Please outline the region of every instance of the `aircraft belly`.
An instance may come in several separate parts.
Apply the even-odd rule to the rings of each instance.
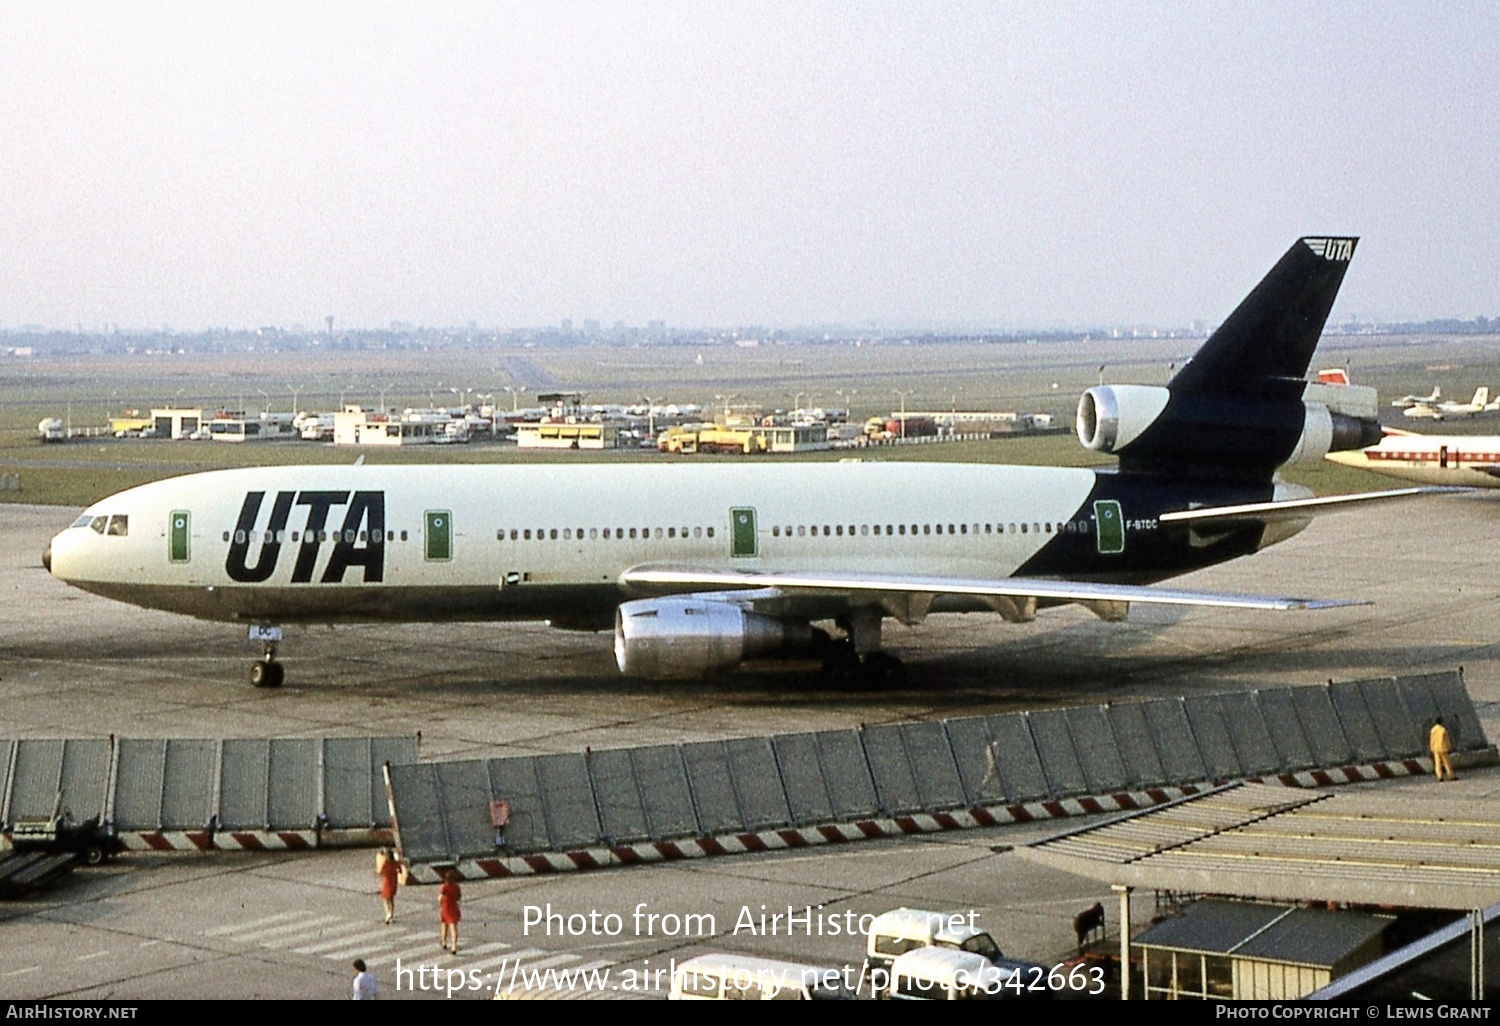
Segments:
[[[353,623],[386,621],[529,620],[560,618],[607,627],[622,596],[617,585],[542,585],[506,590],[480,585],[404,585],[314,588],[270,585],[215,587],[106,582],[76,582],[79,587],[108,598],[207,620],[279,623]]]

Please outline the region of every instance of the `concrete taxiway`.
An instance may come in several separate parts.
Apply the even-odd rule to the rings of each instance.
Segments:
[[[1182,579],[1191,587],[1367,600],[1373,604],[1306,613],[1134,608],[1127,624],[1106,624],[1077,609],[1045,611],[1033,625],[1015,626],[990,616],[938,617],[917,628],[887,627],[887,645],[907,661],[914,681],[907,690],[865,697],[819,690],[798,674],[744,674],[718,684],[646,684],[618,678],[607,635],[572,634],[537,625],[460,624],[291,630],[281,650],[289,682],[277,692],[252,690],[245,679],[254,651],[238,627],[143,611],[77,592],[50,578],[38,561],[48,537],[71,521],[74,510],[0,504],[0,737],[236,737],[418,734],[422,758],[459,758],[651,744],[1165,695],[1342,680],[1461,667],[1491,740],[1500,737],[1500,595],[1490,542],[1500,521],[1500,496],[1443,496],[1322,518],[1299,537],[1251,558]],[[460,954],[439,951],[433,889],[404,890],[395,926],[382,926],[370,851],[130,855],[30,900],[0,903],[0,998],[345,997],[354,956],[374,966],[383,996],[488,997],[500,972],[610,970],[594,997],[659,992],[651,972],[697,952],[731,950],[857,968],[862,947],[830,924],[901,905],[973,910],[1006,950],[1047,965],[1072,952],[1071,915],[1110,894],[1106,887],[1019,861],[1005,849],[1060,829],[1051,823],[811,849],[466,884]],[[1482,800],[1500,789],[1500,774],[1485,769],[1442,788]],[[811,907],[813,928],[764,934],[758,917]],[[1377,784],[1397,801],[1417,801],[1436,785],[1420,778]]]

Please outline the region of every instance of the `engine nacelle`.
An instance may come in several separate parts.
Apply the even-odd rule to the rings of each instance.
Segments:
[[[1330,410],[1325,404],[1287,396],[1175,395],[1170,388],[1157,386],[1112,385],[1089,388],[1080,399],[1076,427],[1080,444],[1091,450],[1116,454],[1138,466],[1194,464],[1225,467],[1249,466],[1270,469],[1292,463],[1319,460],[1329,452],[1365,447],[1380,441],[1379,422]]]
[[[1088,389],[1079,400],[1076,428],[1081,445],[1091,450],[1116,454],[1125,449],[1158,420],[1170,401],[1171,391],[1166,387],[1129,385],[1101,386]]]
[[[616,612],[615,653],[620,671],[628,676],[656,680],[700,678],[717,671],[729,670],[748,659],[812,654],[823,634],[806,623],[786,622],[742,609],[731,602],[710,599],[671,597],[624,602]]]

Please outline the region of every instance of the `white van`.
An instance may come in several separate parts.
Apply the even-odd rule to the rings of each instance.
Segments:
[[[896,957],[891,963],[887,985],[876,993],[876,997],[898,1000],[998,1000],[1016,996],[1020,982],[1012,979],[1021,970],[998,966],[980,954],[943,947],[922,947],[910,950]]]
[[[674,965],[669,1000],[838,1000],[853,997],[843,986],[843,975],[841,970],[744,955],[728,954],[709,954],[690,958]]]
[[[879,915],[872,920],[867,939],[867,966],[871,969],[888,969],[897,957],[916,948],[937,947],[972,953],[994,962],[1004,958],[1000,949],[990,935],[973,924],[972,916],[961,913],[948,913],[902,907]]]

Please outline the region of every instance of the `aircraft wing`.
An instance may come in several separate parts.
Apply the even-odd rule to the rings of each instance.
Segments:
[[[1158,518],[1162,524],[1186,524],[1194,527],[1252,522],[1269,523],[1305,519],[1323,513],[1338,512],[1367,505],[1404,499],[1420,495],[1462,493],[1472,490],[1460,487],[1434,486],[1405,488],[1353,494],[1214,507],[1203,507],[1165,513]]]
[[[792,593],[851,596],[860,595],[876,600],[883,596],[963,596],[1016,600],[1035,599],[1044,604],[1076,603],[1095,604],[1143,603],[1278,610],[1316,609],[1370,604],[1360,600],[1333,600],[1167,589],[1150,586],[1125,585],[1016,577],[992,579],[960,578],[939,576],[823,571],[801,573],[776,571],[754,572],[643,565],[626,571],[620,579],[625,586],[670,593],[755,589],[756,593],[736,595],[754,605]]]

